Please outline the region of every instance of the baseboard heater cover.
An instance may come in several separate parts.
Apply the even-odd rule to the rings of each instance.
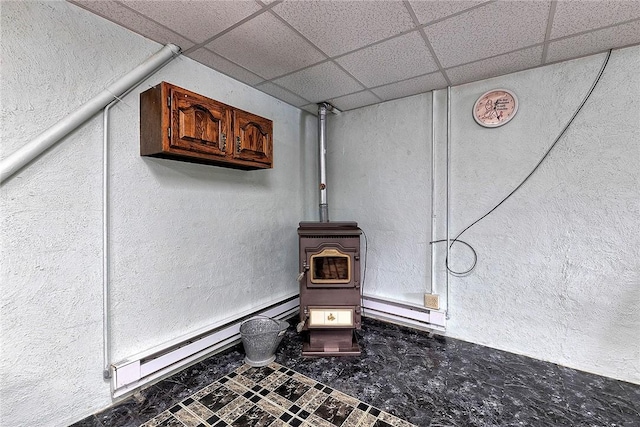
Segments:
[[[166,344],[162,349],[153,349],[112,365],[112,392],[113,398],[120,397],[156,380],[176,371],[201,358],[234,345],[240,341],[239,327],[243,321],[258,315],[282,319],[286,318],[299,311],[299,297],[297,294],[263,307],[258,307],[212,326],[205,331],[199,331]]]
[[[363,303],[363,316],[372,318],[422,330],[444,332],[446,324],[445,313],[438,311],[430,310],[424,307],[404,302],[390,300],[365,295],[362,299]]]

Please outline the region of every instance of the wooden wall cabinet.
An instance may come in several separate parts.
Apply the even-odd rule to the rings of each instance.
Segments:
[[[273,168],[273,121],[211,99],[163,81],[140,95],[140,151],[141,155],[166,158],[243,169],[258,169]]]

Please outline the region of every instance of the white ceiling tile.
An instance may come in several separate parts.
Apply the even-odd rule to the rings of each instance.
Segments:
[[[635,0],[617,1],[604,1],[564,0],[558,2],[554,16],[551,34],[551,39],[608,26],[623,21],[640,18],[640,1]]]
[[[328,55],[333,56],[339,55],[406,31],[413,27],[412,18],[402,2],[396,1],[285,1],[273,7],[273,10]]]
[[[266,82],[255,87],[257,89],[275,97],[289,104],[299,107],[309,104],[310,102],[277,85],[269,82]]]
[[[446,68],[505,53],[535,44],[543,42],[547,23],[550,3],[546,1],[502,1],[487,5],[425,27],[425,31],[442,66]]]
[[[371,91],[384,100],[388,100],[395,99],[446,87],[447,83],[441,72],[437,72],[426,75],[417,77],[404,81],[375,88]]]
[[[620,47],[640,43],[640,20],[626,24],[559,40],[550,43],[548,49],[546,61],[548,63],[575,58],[604,51],[614,47]]]
[[[377,103],[381,101],[378,97],[369,91],[364,91],[356,93],[336,98],[329,100],[330,103],[341,111],[345,111]]]
[[[416,31],[366,48],[339,58],[336,61],[367,87],[378,86],[420,75],[437,70],[438,68],[429,51],[422,36]]]
[[[411,0],[410,4],[416,15],[420,24],[423,24],[444,18],[472,7],[480,5],[488,2],[485,0],[453,1],[435,1]]]
[[[483,60],[460,66],[447,69],[445,71],[452,84],[456,85],[489,78],[514,72],[541,65],[543,46],[535,47]]]
[[[241,1],[224,2],[216,1],[198,1],[182,0],[160,1],[138,0],[122,0],[121,3],[145,15],[178,33],[198,43],[202,42],[226,29],[260,9],[259,5],[255,2]]]
[[[540,65],[551,0],[407,0],[368,0],[283,1],[163,0],[67,0],[113,22],[160,43],[175,43],[185,51],[221,31],[228,31],[212,42],[188,55],[197,61],[252,86],[263,86],[263,90],[293,105],[308,105],[315,111],[315,102],[334,100],[346,109],[373,100],[374,95],[387,100],[411,95],[446,86],[445,78],[436,70],[436,61],[445,68],[450,83],[457,84],[483,79]],[[556,5],[548,43],[546,64],[640,43],[640,0],[558,0]],[[411,10],[422,25],[437,56],[437,61],[415,31]],[[331,62],[313,43],[335,59]],[[254,14],[254,18],[242,24],[237,23]]]
[[[332,62],[326,62],[275,80],[274,82],[311,101],[316,103],[344,95],[359,91],[363,89],[361,85]]]
[[[146,18],[134,12],[115,1],[107,0],[103,1],[83,0],[74,0],[73,3],[117,24],[150,39],[162,44],[173,43],[185,50],[193,46],[193,42]]]
[[[211,68],[238,80],[253,86],[265,80],[264,79],[247,70],[204,48],[200,48],[188,54],[187,56]]]
[[[222,56],[267,79],[273,78],[296,70],[320,61],[326,58],[321,53],[278,19],[269,13],[260,15],[207,44],[207,48]]]

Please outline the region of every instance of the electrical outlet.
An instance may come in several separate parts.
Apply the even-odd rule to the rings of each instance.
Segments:
[[[439,308],[439,296],[435,294],[425,294],[424,297],[424,306],[427,308],[434,310],[438,310]]]

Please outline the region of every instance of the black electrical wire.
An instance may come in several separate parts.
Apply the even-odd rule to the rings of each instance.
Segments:
[[[470,273],[475,267],[477,263],[478,258],[477,253],[473,247],[465,241],[457,239],[461,233],[451,241],[450,249],[454,242],[458,242],[468,247],[472,251],[473,257],[473,261],[471,266],[466,270],[462,272],[457,272],[452,270],[449,266],[448,255],[445,258],[445,265],[448,271],[452,274],[457,276],[461,276]],[[430,242],[430,244],[443,242],[447,242],[447,239],[441,239]]]
[[[361,309],[363,312],[364,308],[364,291],[366,276],[367,261],[368,255],[368,241],[367,236],[363,229],[359,229],[361,230],[364,237],[365,243],[365,248],[363,264],[363,276],[361,286]]]
[[[477,253],[471,245],[459,239],[462,234],[493,212],[525,184],[526,181],[532,176],[547,157],[565,133],[590,97],[601,79],[610,58],[612,50],[609,50],[605,59],[597,76],[583,100],[570,119],[545,153],[528,175],[505,197],[502,200],[486,213],[462,230],[454,239],[450,240],[449,249],[455,242],[459,242],[469,247],[473,253],[474,259],[473,263],[469,269],[460,272],[452,270],[449,266],[448,255],[445,261],[446,269],[452,274],[458,276],[462,276],[471,272],[475,267],[477,263]],[[440,239],[429,243],[431,244],[448,241],[447,239]]]

